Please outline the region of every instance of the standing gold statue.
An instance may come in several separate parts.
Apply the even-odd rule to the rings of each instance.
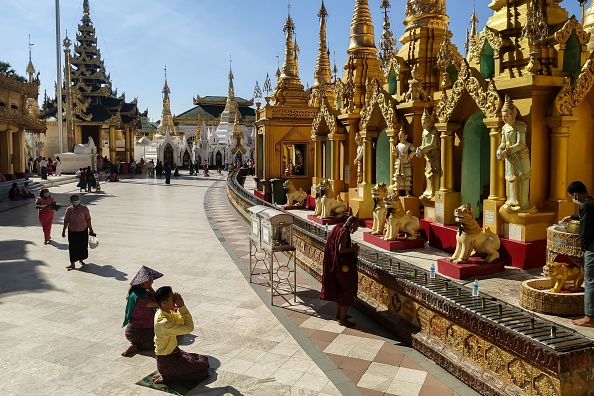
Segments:
[[[357,153],[353,165],[357,167],[357,183],[363,183],[363,166],[364,148],[362,138],[358,132],[355,137],[355,142],[357,145]]]
[[[393,180],[396,187],[396,190],[401,191],[403,190],[406,195],[409,195],[412,184],[412,165],[411,161],[415,153],[415,148],[411,143],[407,141],[407,134],[403,125],[398,135],[399,143],[394,146],[392,153],[396,159],[394,170]]]
[[[417,148],[416,153],[417,157],[424,156],[426,161],[425,175],[426,177],[426,190],[419,198],[431,200],[440,186],[440,181],[442,174],[440,140],[440,136],[435,126],[434,116],[429,114],[425,108],[421,119],[421,123],[423,128],[422,141],[421,146]]]
[[[529,187],[531,175],[531,167],[530,163],[529,150],[526,143],[527,124],[516,120],[518,109],[513,103],[509,96],[506,95],[504,105],[501,110],[503,120],[505,124],[502,129],[502,137],[501,144],[497,151],[497,159],[505,161],[505,178],[507,182],[506,195],[507,193],[507,199],[503,207],[508,213],[523,212],[530,212],[535,211],[529,200]]]

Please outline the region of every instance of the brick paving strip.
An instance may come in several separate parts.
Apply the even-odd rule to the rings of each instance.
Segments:
[[[292,297],[275,296],[275,306],[283,308],[270,307],[273,313],[343,395],[359,394],[368,395],[436,396],[477,395],[474,391],[413,349],[390,337],[387,332],[354,309],[349,310],[358,326],[353,329],[342,327],[334,319],[336,304],[319,299],[319,282],[299,268],[297,277],[298,291],[298,302],[294,303]],[[218,183],[208,190],[204,205],[211,226],[217,235],[245,276],[249,280],[249,243],[246,237],[250,232],[247,222],[238,214],[228,201],[225,188],[216,188]],[[268,303],[270,290],[264,277],[254,277],[261,287],[253,286],[263,300]]]

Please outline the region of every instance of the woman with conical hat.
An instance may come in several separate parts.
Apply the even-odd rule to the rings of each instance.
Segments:
[[[130,356],[140,350],[152,350],[154,347],[154,314],[158,306],[153,297],[155,292],[152,286],[153,281],[164,275],[146,266],[142,267],[130,283],[131,286],[128,293],[125,314],[125,318],[122,327],[126,326],[125,335],[131,345],[122,353],[122,356]]]

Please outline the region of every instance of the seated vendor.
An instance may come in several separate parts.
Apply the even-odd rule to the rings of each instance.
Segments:
[[[158,383],[180,382],[200,380],[209,376],[209,363],[207,357],[194,353],[190,353],[180,350],[178,346],[176,336],[190,333],[194,328],[193,319],[179,293],[173,293],[172,288],[168,286],[158,288],[154,295],[155,301],[159,306],[154,318],[155,346],[158,373],[153,378],[153,383]],[[173,311],[177,305],[178,312]]]
[[[13,201],[20,200],[22,199],[21,192],[16,182],[14,184],[13,182],[11,189],[10,189],[8,194],[8,198]]]

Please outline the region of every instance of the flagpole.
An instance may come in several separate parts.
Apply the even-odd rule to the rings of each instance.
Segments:
[[[62,74],[61,58],[60,19],[59,0],[55,0],[56,18],[56,43],[57,65],[57,93],[56,91],[57,99],[57,114],[56,114],[58,130],[58,149],[59,153],[63,153],[63,139],[62,96]]]

